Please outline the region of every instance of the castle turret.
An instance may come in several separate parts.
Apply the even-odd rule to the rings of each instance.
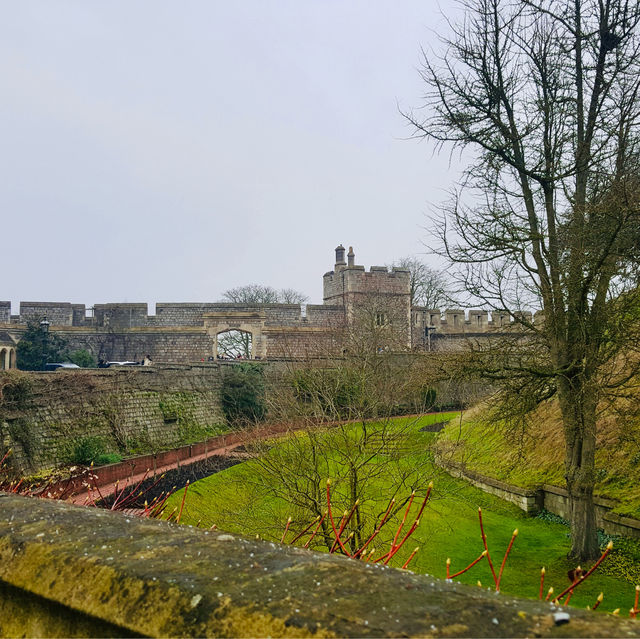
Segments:
[[[345,247],[341,244],[335,249],[336,261],[335,265],[337,270],[337,266],[346,266],[345,257]]]

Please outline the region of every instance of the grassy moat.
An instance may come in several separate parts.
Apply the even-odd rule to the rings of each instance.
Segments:
[[[386,425],[367,423],[366,429],[386,428],[399,434],[387,447],[378,446],[370,459],[369,484],[359,504],[364,516],[379,515],[390,498],[396,475],[411,476],[422,488],[431,479],[434,484],[433,492],[415,532],[389,564],[400,568],[415,548],[421,548],[409,566],[412,571],[442,578],[446,577],[446,559],[451,558],[451,575],[464,568],[482,553],[483,547],[478,521],[478,507],[482,508],[485,531],[494,567],[498,571],[514,529],[520,530],[505,565],[500,589],[502,593],[537,598],[540,585],[540,569],[546,567],[544,592],[552,585],[557,595],[570,584],[566,573],[577,566],[566,559],[570,544],[568,527],[548,512],[534,518],[525,516],[518,508],[450,476],[433,464],[432,445],[439,434],[421,431],[425,426],[455,417],[454,412],[413,418],[396,418]],[[282,483],[289,483],[297,462],[295,455],[312,448],[307,435],[298,434],[282,440],[276,440],[245,462],[198,481],[189,487],[180,523],[210,528],[215,523],[221,530],[280,542],[289,515],[293,520],[286,541],[293,539],[314,517],[284,498],[284,485],[278,485],[277,474],[266,472],[264,459],[283,466]],[[640,545],[631,540],[614,540],[614,551],[597,571],[575,591],[570,604],[580,607],[593,606],[600,592],[605,592],[601,610],[610,612],[619,607],[624,615],[633,605],[635,580],[640,558]],[[336,497],[336,520],[350,505],[346,493],[345,451],[324,447],[325,469],[332,479]],[[493,588],[493,580],[487,561],[483,560],[456,579],[464,583]],[[383,529],[371,545],[376,547],[375,557],[387,551],[404,512],[402,508]],[[361,424],[352,424],[344,429],[346,446],[359,443]],[[418,490],[402,535],[413,521],[425,494],[425,490]],[[166,513],[180,507],[184,491],[179,491],[170,498]],[[299,489],[307,489],[316,477],[303,477]],[[310,547],[327,552],[317,535]],[[295,544],[301,547],[309,537],[308,533]],[[410,488],[404,494],[398,493],[398,501],[409,496]]]

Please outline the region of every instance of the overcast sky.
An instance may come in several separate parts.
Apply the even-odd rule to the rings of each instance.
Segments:
[[[338,243],[355,246],[357,264],[386,264],[404,255],[424,253],[426,215],[456,178],[447,155],[434,156],[429,145],[405,139],[410,132],[397,109],[420,106],[420,47],[434,44],[434,32],[445,27],[437,3],[426,0],[157,1],[0,1],[0,198],[3,271],[1,299],[13,301],[15,313],[18,300],[99,302],[216,301],[225,289],[252,282],[299,289],[321,303],[321,275],[333,266],[333,250]]]

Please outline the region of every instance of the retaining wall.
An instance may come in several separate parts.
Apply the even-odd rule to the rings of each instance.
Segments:
[[[46,373],[16,373],[0,376],[0,383],[4,385],[22,379],[26,385],[17,399],[9,394],[5,385],[4,400],[0,406],[0,449],[13,449],[12,461],[22,472],[31,473],[50,468],[69,460],[72,448],[88,438],[100,438],[107,452],[134,453],[156,451],[205,438],[224,429],[224,421],[219,402],[219,393],[223,364],[175,365],[66,371],[62,370]]]
[[[547,484],[531,489],[527,489],[503,482],[468,469],[460,464],[437,457],[436,463],[453,476],[461,478],[488,493],[495,495],[504,500],[513,503],[530,515],[535,515],[544,509],[561,517],[568,520],[570,516],[570,510],[568,492],[564,488]],[[619,515],[611,512],[617,504],[614,500],[598,497],[594,497],[597,526],[609,534],[640,538],[640,520]]]

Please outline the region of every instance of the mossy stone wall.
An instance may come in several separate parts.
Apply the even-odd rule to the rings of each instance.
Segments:
[[[553,616],[560,610],[548,603],[499,595],[485,590],[345,558],[237,536],[136,518],[94,508],[73,506],[57,501],[0,494],[0,636],[112,636],[191,637],[465,637],[607,637],[640,636],[640,622],[585,610],[563,608],[569,619]]]
[[[219,402],[221,371],[218,364],[174,365],[29,373],[13,371],[0,375],[0,456],[10,448],[14,451],[10,458],[17,469],[24,473],[35,473],[72,461],[74,451],[80,443],[92,443],[103,448],[104,452],[125,455],[150,453],[200,440],[223,431],[225,422]]]

